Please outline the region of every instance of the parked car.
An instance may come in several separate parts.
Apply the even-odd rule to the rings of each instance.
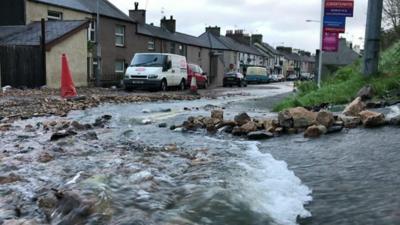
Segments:
[[[201,67],[195,64],[188,64],[188,72],[187,87],[190,87],[193,77],[197,78],[196,79],[197,86],[202,88],[207,89],[208,85],[208,78],[206,73],[204,72],[203,71]]]
[[[247,72],[246,79],[247,83],[258,83],[256,84],[264,83],[268,83],[270,80],[267,71],[267,69],[263,67],[249,67],[247,68]]]
[[[287,76],[286,80],[289,81],[296,81],[298,79],[297,76],[298,75],[292,74],[291,74]]]
[[[300,80],[310,80],[311,78],[311,74],[309,73],[301,73],[300,78]]]
[[[278,74],[272,74],[270,77],[271,82],[278,82],[279,81],[278,76]]]
[[[243,87],[241,86],[247,87],[247,83],[246,79],[244,75],[238,72],[229,72],[225,74],[224,73],[223,84],[224,87],[237,85],[239,87]]]
[[[161,53],[136,53],[130,65],[127,69],[124,80],[125,89],[130,90],[137,88],[138,89],[153,89],[165,91],[170,87],[179,87],[180,90],[185,90],[188,77],[186,57],[178,55]]]
[[[279,74],[278,77],[278,82],[281,82],[285,80],[285,78],[283,74]]]

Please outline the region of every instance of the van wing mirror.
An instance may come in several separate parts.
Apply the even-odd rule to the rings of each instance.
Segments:
[[[202,73],[203,76],[207,76],[207,73],[205,72]]]

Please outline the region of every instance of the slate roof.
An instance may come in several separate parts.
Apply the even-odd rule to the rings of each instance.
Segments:
[[[42,3],[61,7],[75,10],[92,14],[97,14],[97,0],[30,0],[30,1]],[[134,21],[112,4],[106,0],[99,0],[99,11],[100,15],[101,15],[113,18],[130,22]]]
[[[207,48],[209,48],[209,43],[204,39],[193,36],[178,32],[173,33],[163,28],[157,26],[146,24],[138,24],[137,27],[137,33],[148,36],[155,37],[180,43],[195,46]]]
[[[213,49],[226,50],[230,50],[238,52],[241,52],[261,56],[265,56],[267,55],[263,53],[256,48],[257,47],[245,45],[238,42],[237,42],[231,38],[224,36],[216,36],[214,35],[210,32],[206,32],[198,37],[204,40],[208,41],[208,45]]]
[[[14,45],[33,46],[40,45],[41,27],[41,22],[34,22],[26,26],[4,27],[0,27],[0,34],[4,34],[8,32],[8,35],[4,35],[3,37],[0,37],[0,45]],[[46,21],[46,44],[50,44],[55,41],[76,30],[85,27],[87,27],[88,21]]]

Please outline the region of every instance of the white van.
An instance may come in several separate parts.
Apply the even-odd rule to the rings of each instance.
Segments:
[[[127,69],[124,79],[124,85],[127,90],[131,90],[135,88],[157,89],[158,90],[166,91],[168,87],[179,87],[181,91],[185,89],[188,75],[187,72],[187,66],[186,57],[178,55],[162,53],[136,53],[130,65]]]

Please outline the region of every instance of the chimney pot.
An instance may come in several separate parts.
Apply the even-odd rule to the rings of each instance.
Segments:
[[[137,11],[139,8],[139,2],[135,2],[134,5],[135,3],[135,10]]]

